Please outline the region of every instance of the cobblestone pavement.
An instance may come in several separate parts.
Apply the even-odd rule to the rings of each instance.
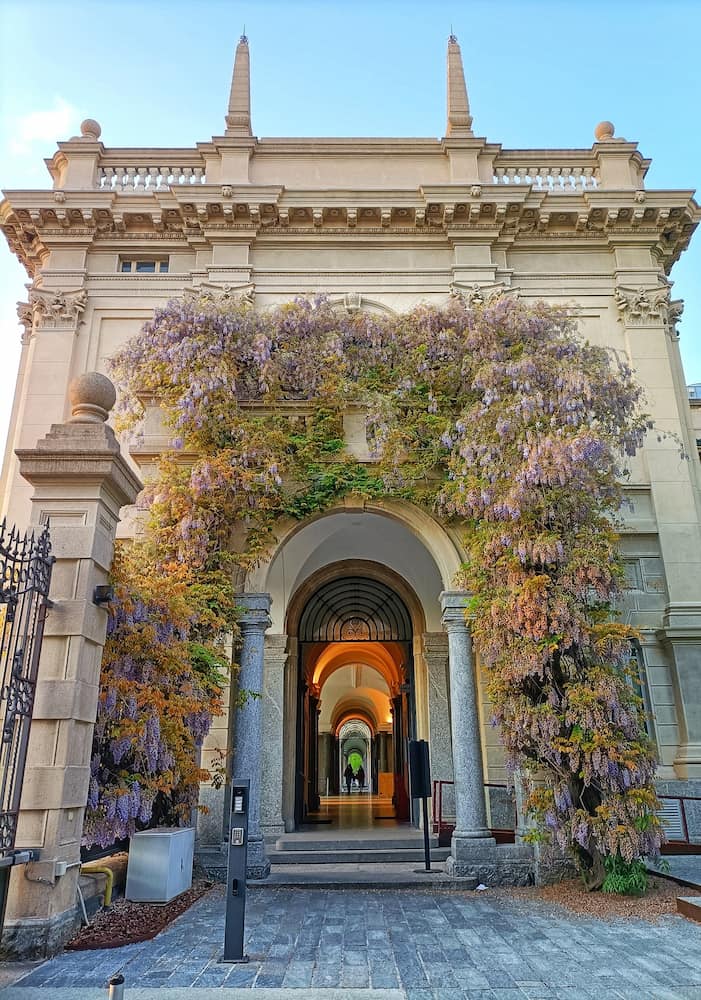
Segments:
[[[190,988],[193,1000],[219,994],[219,988],[271,988],[257,995],[330,998],[341,988],[345,996],[393,1000],[514,1000],[553,998],[564,1000],[701,1000],[701,927],[674,915],[654,924],[633,920],[608,922],[573,916],[541,903],[523,902],[465,892],[259,889],[249,890],[247,912],[248,965],[219,964],[223,935],[224,889],[216,887],[152,941],[111,950],[65,953],[37,967],[11,988],[0,991],[0,1000],[26,1000],[44,997],[94,997],[110,976],[123,971],[127,994],[167,999],[171,988]]]

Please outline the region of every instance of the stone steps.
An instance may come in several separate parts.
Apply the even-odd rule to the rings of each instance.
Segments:
[[[317,837],[307,833],[283,834],[274,843],[274,850],[279,852],[296,851],[360,851],[405,850],[420,850],[423,854],[424,846],[423,834],[412,831],[409,836],[387,836],[381,837],[345,836],[341,834],[337,836]],[[438,838],[432,834],[429,838],[430,849],[438,849]]]
[[[355,848],[337,849],[328,849],[324,849],[274,850],[267,852],[271,865],[318,865],[365,864],[424,863],[424,849],[408,848],[359,849]],[[430,851],[431,861],[444,862],[450,854],[450,848],[435,848]]]
[[[474,878],[453,878],[446,875],[442,865],[427,872],[416,863],[388,863],[382,866],[372,863],[350,864],[333,864],[287,865],[275,864],[267,879],[248,883],[253,887],[282,887],[304,889],[324,888],[340,890],[354,888],[372,889],[376,888],[413,889],[422,886],[449,891],[472,890],[476,888],[478,880]]]

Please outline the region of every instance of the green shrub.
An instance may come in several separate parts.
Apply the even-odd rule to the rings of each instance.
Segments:
[[[609,855],[604,858],[606,874],[602,887],[603,892],[615,894],[641,896],[645,894],[648,888],[649,880],[648,872],[644,861],[638,858],[629,862],[624,860],[620,855]]]

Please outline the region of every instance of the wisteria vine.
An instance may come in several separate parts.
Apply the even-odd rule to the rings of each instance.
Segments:
[[[152,536],[162,561],[199,573],[224,572],[230,579],[266,554],[277,521],[319,513],[349,493],[407,499],[462,527],[469,556],[461,582],[474,595],[468,610],[510,770],[526,783],[534,837],[554,839],[573,853],[590,887],[602,884],[604,857],[630,862],[659,850],[660,830],[653,781],[655,760],[630,675],[631,631],[615,621],[612,609],[622,578],[614,524],[623,499],[621,483],[626,459],[639,449],[649,428],[640,390],[628,365],[579,338],[574,322],[564,311],[507,297],[470,307],[457,298],[444,308],[422,306],[396,317],[337,311],[326,300],[301,300],[267,311],[195,297],[169,302],[115,357],[112,368],[121,391],[123,426],[135,428],[150,400],[160,404],[173,442],[149,491]],[[373,463],[359,463],[344,450],[343,416],[350,406],[364,408]]]

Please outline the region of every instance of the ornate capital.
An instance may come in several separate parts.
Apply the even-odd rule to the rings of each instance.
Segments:
[[[465,591],[445,591],[440,594],[440,603],[442,614],[442,623],[446,631],[467,631],[468,627],[466,619],[466,609],[470,594]]]
[[[68,290],[57,289],[51,290],[31,288],[29,292],[29,301],[28,306],[31,310],[33,322],[36,328],[55,329],[72,329],[76,330],[87,303],[87,293],[86,289]],[[21,307],[26,317],[25,304],[18,304],[18,314]],[[21,323],[26,321],[21,318]]]
[[[237,603],[241,609],[241,612],[238,623],[242,632],[258,632],[262,634],[271,626],[272,622],[269,612],[271,604],[271,596],[266,593],[249,593],[237,595]]]
[[[621,321],[628,326],[651,326],[662,325],[670,335],[676,336],[675,326],[683,311],[684,305],[683,300],[670,300],[670,286],[667,282],[656,288],[639,287],[635,288],[619,285],[614,289],[614,299]]]
[[[29,302],[17,302],[17,314],[19,323],[24,327],[24,331],[20,338],[23,345],[28,343],[33,330],[33,309]]]

